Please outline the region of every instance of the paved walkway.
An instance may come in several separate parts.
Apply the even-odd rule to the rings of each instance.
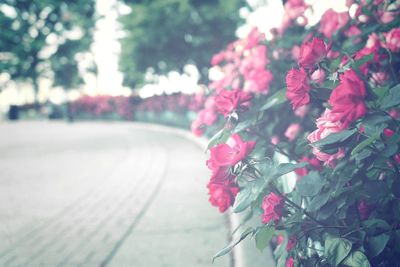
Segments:
[[[0,123],[0,267],[107,267],[164,267],[229,266],[230,257],[224,257],[211,264],[211,257],[227,243],[228,235],[226,218],[208,205],[205,185],[209,174],[204,164],[206,156],[199,147],[177,135],[147,129],[143,126],[130,123],[80,123],[68,124],[59,122]]]

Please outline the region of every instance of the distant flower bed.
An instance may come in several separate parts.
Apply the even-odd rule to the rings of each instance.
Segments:
[[[278,266],[352,266],[356,267],[379,266],[399,266],[400,246],[400,84],[400,22],[399,1],[384,0],[366,1],[347,1],[349,11],[339,13],[329,8],[316,26],[308,26],[304,13],[311,8],[301,0],[288,0],[285,5],[284,25],[273,30],[273,39],[269,41],[256,28],[245,38],[229,44],[226,49],[213,57],[210,64],[222,73],[222,78],[209,84],[210,93],[192,126],[192,131],[197,135],[208,134],[213,136],[209,142],[210,157],[207,162],[211,175],[208,186],[211,204],[223,212],[233,205],[232,212],[245,213],[243,225],[251,218],[258,220],[258,225],[252,225],[242,230],[240,237],[218,253],[216,257],[226,254],[244,238],[254,236],[257,247],[262,250],[274,239],[276,248],[274,252]]]
[[[70,103],[70,109],[72,114],[75,118],[98,119],[110,118],[130,120],[133,119],[135,104],[138,100],[132,97],[127,97],[119,96],[115,97],[106,95],[92,96],[85,95],[74,101]]]
[[[102,119],[125,120],[134,120],[147,122],[158,123],[188,128],[196,113],[203,105],[203,97],[199,96],[182,94],[167,95],[153,96],[148,98],[142,99],[138,97],[127,97],[119,96],[115,97],[102,95],[98,96],[83,96],[76,100],[70,103],[70,110],[74,118],[79,119]]]

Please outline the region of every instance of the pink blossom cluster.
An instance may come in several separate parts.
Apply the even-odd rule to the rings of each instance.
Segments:
[[[85,95],[74,101],[71,104],[71,112],[76,115],[77,114],[87,114],[95,116],[99,116],[115,112],[125,119],[131,119],[133,115],[133,106],[131,102],[132,99],[129,97],[114,97],[106,95],[92,96]]]
[[[227,143],[217,145],[210,150],[210,157],[206,164],[212,172],[211,178],[208,185],[209,193],[210,197],[209,200],[212,205],[218,207],[221,213],[222,212],[226,211],[234,202],[236,194],[239,192],[239,188],[235,182],[235,177],[232,173],[232,168],[251,153],[255,145],[255,141],[243,141],[241,137],[237,134],[234,134],[228,141]]]
[[[188,111],[196,111],[200,110],[203,105],[204,101],[204,97],[201,95],[191,95],[179,93],[168,95],[165,94],[161,95],[156,95],[142,100],[138,103],[137,108],[138,111],[161,113],[165,111],[170,111],[176,113],[184,113]]]

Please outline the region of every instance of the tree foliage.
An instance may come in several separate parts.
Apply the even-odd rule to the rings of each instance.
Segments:
[[[206,78],[206,71],[211,55],[223,48],[223,44],[232,41],[235,37],[235,31],[240,22],[239,7],[245,5],[244,1],[237,0],[233,1],[223,0],[210,1],[190,0],[123,0],[133,9],[130,13],[121,17],[122,26],[126,36],[121,39],[122,51],[120,61],[120,68],[124,75],[124,84],[132,88],[144,81],[144,75],[149,68],[157,74],[164,74],[173,70],[182,71],[185,64],[195,64]]]
[[[23,0],[3,0],[0,6],[0,24],[3,28],[0,32],[0,53],[4,56],[0,62],[0,73],[7,72],[13,80],[28,81],[32,83],[35,90],[38,91],[38,78],[43,77],[53,78],[54,85],[58,85],[67,89],[76,87],[82,82],[78,69],[77,54],[88,50],[92,41],[92,34],[95,18],[95,0],[72,0],[67,2],[59,0],[43,0],[39,1]]]

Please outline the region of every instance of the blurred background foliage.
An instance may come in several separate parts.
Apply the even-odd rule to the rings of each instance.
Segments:
[[[93,39],[93,32],[96,19],[95,6],[96,0],[71,0],[67,1],[57,0],[42,0],[38,1],[26,0],[2,0],[2,9],[0,13],[0,24],[3,28],[0,32],[0,52],[1,56],[0,65],[0,73],[7,72],[12,80],[30,82],[37,94],[39,87],[38,79],[42,77],[52,78],[53,86],[60,86],[66,89],[75,88],[84,81],[79,74],[77,55],[82,52],[89,52]],[[96,71],[94,63],[91,71]]]
[[[132,10],[129,14],[119,17],[125,34],[121,41],[120,69],[124,76],[123,85],[133,88],[143,84],[145,75],[147,71],[161,76],[171,71],[183,72],[184,65],[191,64],[196,65],[200,72],[200,83],[207,78],[207,70],[211,56],[222,49],[228,43],[235,39],[235,32],[239,25],[243,22],[239,15],[239,9],[248,4],[243,0],[123,0]]]

